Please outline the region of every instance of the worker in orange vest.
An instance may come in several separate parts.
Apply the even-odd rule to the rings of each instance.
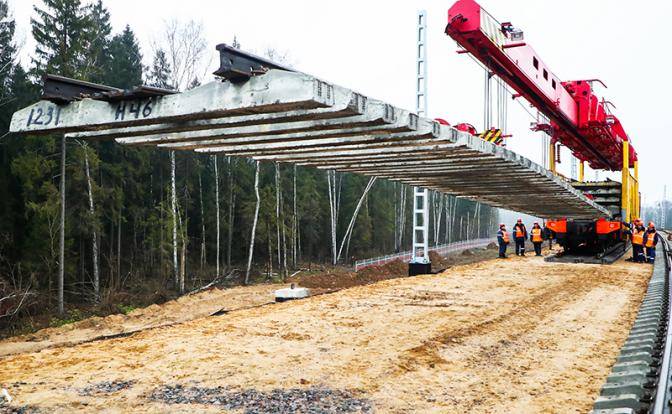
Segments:
[[[497,233],[497,237],[499,246],[499,258],[507,258],[506,253],[507,248],[510,241],[509,235],[505,228],[505,224],[500,224],[499,229]]]
[[[532,229],[531,228],[530,240],[533,244],[536,256],[541,256],[541,248],[543,240],[542,229],[537,221],[535,222]]]
[[[633,224],[633,228],[630,232],[632,246],[633,256],[632,260],[635,262],[645,262],[644,249],[643,245],[644,243],[644,234],[646,230],[642,224],[641,219],[636,219]]]
[[[520,218],[519,218],[514,226],[512,230],[515,242],[516,254],[520,256],[525,256],[525,243],[528,234],[525,226]]]
[[[648,227],[644,234],[643,239],[643,243],[646,250],[646,261],[650,263],[654,263],[656,254],[656,246],[658,242],[658,234],[655,227],[654,223],[652,221],[648,223]]]

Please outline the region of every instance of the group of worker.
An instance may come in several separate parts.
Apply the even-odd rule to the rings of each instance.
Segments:
[[[656,246],[659,240],[659,236],[653,222],[649,222],[646,228],[641,219],[636,219],[626,232],[630,237],[632,245],[633,256],[632,261],[642,263],[654,263],[656,254]],[[535,222],[528,236],[528,232],[522,219],[518,219],[516,223],[513,227],[512,234],[515,244],[515,252],[517,256],[525,256],[525,249],[526,240],[529,238],[533,245],[536,256],[541,256],[541,248],[544,238],[544,231],[541,227],[538,222]],[[507,248],[510,242],[510,237],[505,224],[500,224],[497,236],[499,247],[499,258],[507,258],[506,254]]]
[[[656,245],[660,239],[653,222],[649,222],[647,227],[645,227],[643,221],[638,218],[632,224],[630,230],[627,231],[631,240],[633,256],[632,259],[634,262],[645,263],[654,263],[656,255]]]
[[[534,223],[529,235],[525,225],[522,221],[522,219],[518,219],[516,223],[513,227],[512,233],[515,244],[515,252],[517,256],[525,256],[526,246],[526,240],[529,238],[533,245],[536,256],[541,256],[541,248],[544,238],[542,229],[538,222]],[[499,258],[507,258],[506,253],[507,248],[510,241],[510,237],[505,224],[500,224],[497,236],[499,247]]]

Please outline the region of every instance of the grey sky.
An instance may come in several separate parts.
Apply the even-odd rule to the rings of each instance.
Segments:
[[[443,33],[451,1],[350,1],[329,2],[310,0],[235,2],[229,1],[107,0],[115,33],[128,23],[139,37],[146,60],[150,56],[152,43],[166,20],[173,18],[202,20],[213,51],[216,43],[230,43],[236,34],[244,49],[260,51],[267,46],[288,51],[294,66],[303,71],[408,109],[413,109],[415,25],[416,12],[422,8],[428,11],[429,113],[432,117],[443,117],[451,123],[469,122],[481,129],[483,106],[483,71],[467,55],[456,55],[456,44]],[[566,0],[562,1],[484,0],[480,4],[500,21],[510,21],[525,32],[526,40],[560,78],[566,80],[600,78],[610,88],[597,91],[617,106],[616,112],[640,155],[641,189],[647,203],[661,198],[664,183],[668,185],[668,199],[672,190],[672,151],[670,98],[672,91],[667,74],[672,66],[668,20],[672,12],[672,1]],[[509,102],[510,148],[536,161],[541,161],[541,135],[529,131],[530,117],[518,102]],[[29,22],[35,0],[8,0],[17,20],[19,39],[24,39],[24,64],[33,46]],[[569,175],[570,159],[564,152],[560,171]]]

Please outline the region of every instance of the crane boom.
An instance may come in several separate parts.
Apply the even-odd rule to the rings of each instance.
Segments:
[[[628,168],[634,167],[637,155],[618,118],[611,113],[607,102],[593,94],[592,83],[597,80],[562,81],[551,71],[531,46],[524,41],[523,34],[510,23],[500,23],[473,0],[459,0],[449,9],[446,33],[490,70],[501,78],[519,94],[524,97],[551,120],[551,124],[538,126],[551,134],[553,142],[558,142],[569,148],[577,158],[588,163],[594,169],[617,171],[623,170],[624,142],[628,143]]]

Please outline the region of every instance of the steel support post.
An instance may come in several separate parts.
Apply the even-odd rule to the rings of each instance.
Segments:
[[[639,172],[638,161],[634,161],[634,186],[633,190],[634,194],[632,195],[634,198],[633,202],[634,214],[639,217],[641,215],[640,206],[639,182]]]
[[[622,145],[623,150],[622,173],[622,179],[621,206],[621,210],[622,220],[629,222],[632,220],[630,213],[630,187],[629,158],[629,145]]]
[[[584,182],[585,178],[585,163],[584,161],[580,161],[579,166],[579,179],[578,177],[579,182]]]
[[[556,174],[556,147],[557,149],[555,142],[552,141],[554,140],[549,140],[549,170],[554,174]]]

